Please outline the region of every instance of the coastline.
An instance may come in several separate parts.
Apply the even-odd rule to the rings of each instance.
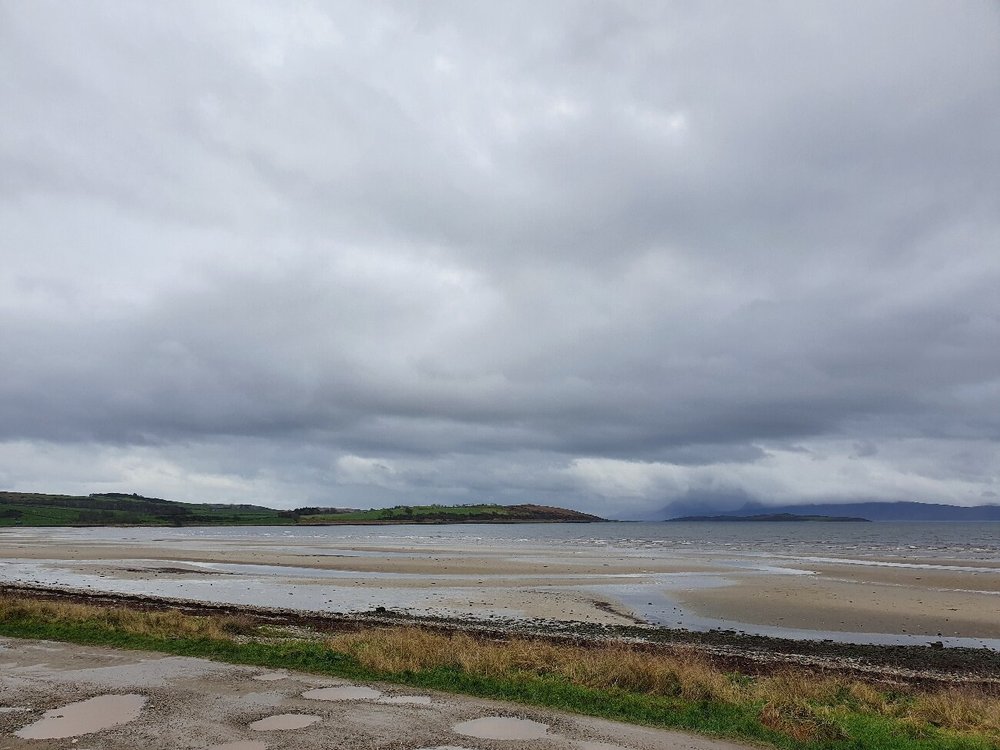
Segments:
[[[919,684],[951,684],[1000,686],[1000,651],[982,648],[939,648],[932,646],[853,644],[822,639],[804,640],[754,635],[723,629],[695,631],[636,623],[618,624],[516,619],[422,616],[382,608],[350,614],[334,614],[275,607],[227,605],[142,595],[124,595],[46,587],[0,585],[0,597],[24,597],[45,602],[78,604],[144,612],[177,612],[196,617],[246,617],[258,625],[307,629],[322,633],[354,632],[389,627],[412,627],[440,633],[466,633],[500,642],[514,638],[587,645],[627,644],[650,649],[674,649],[708,658],[728,668],[760,674],[775,673],[789,667],[806,667],[830,676],[836,674]]]
[[[0,584],[24,584],[126,595],[137,594],[241,606],[275,606],[331,613],[350,613],[382,607],[411,614],[474,619],[517,619],[604,625],[650,624],[690,630],[737,630],[771,636],[906,643],[942,641],[946,645],[994,645],[1000,642],[1000,569],[996,560],[870,556],[836,557],[811,554],[762,554],[704,549],[585,544],[572,537],[551,540],[504,526],[470,531],[436,527],[388,528],[383,532],[289,532],[283,527],[224,533],[178,529],[82,530],[8,529],[0,532]],[[550,524],[544,535],[564,533]]]

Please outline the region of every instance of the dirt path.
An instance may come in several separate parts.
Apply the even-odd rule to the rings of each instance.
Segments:
[[[745,746],[520,706],[379,684],[361,685],[301,673],[228,665],[206,660],[50,642],[0,638],[0,748],[32,750],[196,750],[264,750],[338,748],[345,750],[416,750],[420,748],[491,750],[745,750]]]

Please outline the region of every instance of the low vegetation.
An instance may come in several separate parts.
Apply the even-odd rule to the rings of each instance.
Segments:
[[[107,493],[81,496],[12,492],[0,492],[0,526],[98,526],[131,525],[154,526],[367,524],[394,523],[503,523],[526,522],[582,522],[603,520],[598,517],[567,509],[529,504],[509,506],[490,504],[405,506],[367,510],[311,507],[283,510],[244,504],[204,504],[179,502],[133,494]]]
[[[147,649],[270,667],[289,667],[355,679],[379,680],[543,706],[653,726],[685,729],[780,748],[816,750],[984,750],[1000,748],[1000,692],[988,687],[887,685],[834,674],[817,674],[798,667],[760,675],[729,671],[690,649],[600,644],[583,645],[528,638],[490,639],[461,632],[441,632],[418,627],[373,627],[354,632],[327,633],[283,628],[248,615],[189,615],[176,610],[150,610],[60,602],[16,595],[0,595],[0,634]]]
[[[421,506],[399,506],[382,509],[330,512],[301,516],[301,523],[505,523],[528,522],[578,522],[601,521],[599,517],[567,509],[530,504],[506,506],[493,504],[471,504],[454,506],[435,505]]]

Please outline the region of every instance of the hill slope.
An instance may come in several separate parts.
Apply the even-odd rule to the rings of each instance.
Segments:
[[[861,517],[873,521],[963,521],[967,522],[990,521],[1000,521],[1000,505],[984,505],[968,507],[903,501],[905,502],[873,502],[802,504],[774,506],[764,506],[757,504],[748,504],[736,510],[722,511],[713,511],[712,515],[726,517],[766,514],[770,515],[777,514],[841,516]]]
[[[670,522],[869,522],[869,519],[857,517],[820,515],[804,515],[788,513],[771,513],[745,516],[739,515],[684,516],[676,518],[666,519]]]
[[[536,505],[505,506],[492,504],[453,506],[400,506],[393,508],[367,510],[328,508],[301,508],[293,510],[277,510],[261,506],[241,504],[203,504],[179,502],[130,494],[109,493],[80,496],[14,492],[0,492],[0,526],[102,526],[125,525],[160,526],[235,525],[308,525],[331,524],[568,522],[590,522],[604,519],[567,509]]]

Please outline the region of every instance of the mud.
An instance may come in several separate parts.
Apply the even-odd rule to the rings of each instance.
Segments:
[[[302,697],[307,699],[327,701],[372,700],[376,700],[382,695],[381,691],[362,686],[345,685],[311,690],[302,693]]]
[[[263,718],[248,725],[251,730],[260,731],[299,730],[321,721],[321,717],[315,715],[293,714],[279,714]]]

